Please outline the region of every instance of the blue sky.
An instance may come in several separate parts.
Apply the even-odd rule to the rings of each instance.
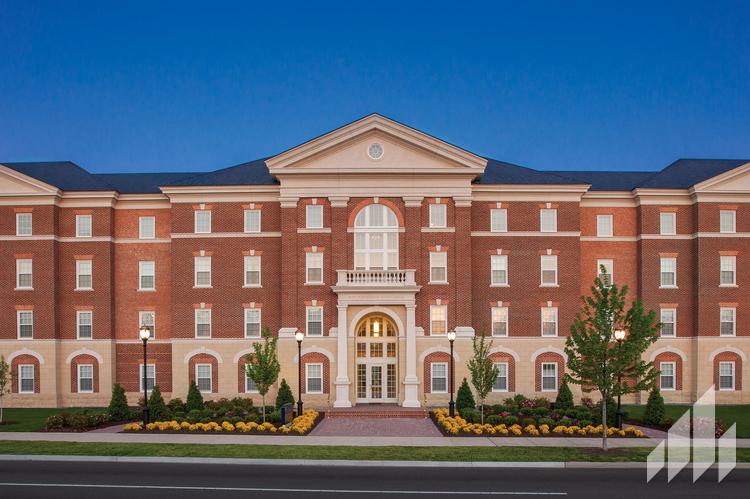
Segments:
[[[741,1],[609,2],[351,2],[175,3],[157,2],[19,2],[4,0],[0,4],[0,161],[71,160],[94,172],[213,169],[271,155],[371,112],[384,114],[482,155],[541,169],[658,169],[681,157],[750,158],[750,3]]]

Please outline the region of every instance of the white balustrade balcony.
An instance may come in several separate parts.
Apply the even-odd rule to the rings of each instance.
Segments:
[[[416,285],[415,278],[415,270],[407,270],[396,269],[392,270],[337,270],[337,287],[377,288],[412,287]]]

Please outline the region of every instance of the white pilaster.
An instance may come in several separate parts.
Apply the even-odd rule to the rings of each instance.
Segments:
[[[338,312],[337,347],[337,375],[335,380],[336,392],[336,398],[334,402],[334,407],[351,407],[352,405],[349,396],[350,381],[348,377],[348,351],[347,344],[348,340],[347,325],[347,305],[338,305]]]
[[[404,407],[421,407],[418,395],[418,391],[419,383],[417,373],[416,340],[415,317],[415,305],[411,304],[406,306],[406,374],[404,380],[404,390],[405,396],[403,404]]]

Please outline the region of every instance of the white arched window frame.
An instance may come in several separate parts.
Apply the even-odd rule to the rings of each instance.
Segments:
[[[381,204],[371,204],[362,209],[357,215],[354,226],[354,262],[356,270],[372,270],[397,269],[399,265],[399,245],[398,236],[399,230],[397,217],[389,207]]]

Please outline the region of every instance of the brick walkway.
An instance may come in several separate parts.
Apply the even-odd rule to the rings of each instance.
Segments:
[[[441,437],[440,433],[431,420],[426,418],[397,418],[335,417],[333,418],[326,418],[311,432],[310,436],[341,436],[364,437]]]

